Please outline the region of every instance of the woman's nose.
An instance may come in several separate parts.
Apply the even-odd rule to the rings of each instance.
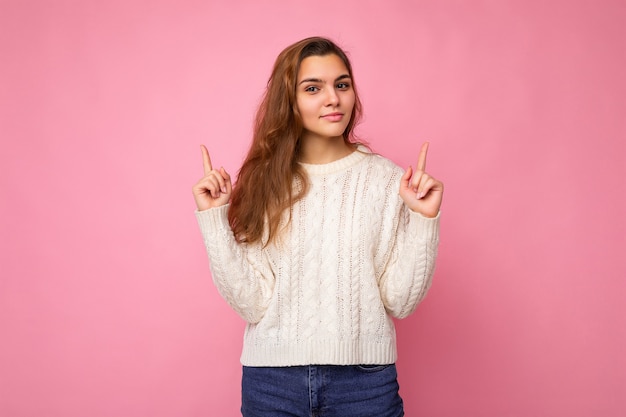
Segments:
[[[337,92],[334,88],[332,89],[328,89],[327,98],[327,105],[337,106],[339,99]]]

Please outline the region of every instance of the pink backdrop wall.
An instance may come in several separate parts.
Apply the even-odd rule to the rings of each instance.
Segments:
[[[334,38],[351,53],[367,115],[359,133],[377,150],[403,165],[414,164],[421,141],[430,140],[429,170],[446,182],[439,264],[431,293],[413,317],[399,323],[400,381],[408,415],[451,417],[462,416],[626,416],[625,198],[626,80],[626,9],[622,1],[385,1],[306,2],[278,1],[1,1],[0,13],[0,415],[4,417],[154,416],[234,416],[238,414],[240,369],[238,361],[243,324],[212,287],[205,253],[193,214],[191,186],[202,173],[199,143],[207,143],[215,161],[235,173],[248,145],[252,117],[275,56],[284,46],[305,36],[320,34]]]

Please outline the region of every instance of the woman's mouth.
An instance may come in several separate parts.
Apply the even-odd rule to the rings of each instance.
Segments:
[[[336,113],[332,113],[321,116],[324,119],[331,122],[337,122],[341,121],[344,115],[343,113],[335,112]]]

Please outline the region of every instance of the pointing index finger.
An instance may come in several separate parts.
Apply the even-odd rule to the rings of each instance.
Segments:
[[[429,142],[425,142],[422,146],[420,152],[416,168],[419,171],[425,171],[426,167],[426,161],[429,144]]]
[[[207,175],[212,171],[212,166],[210,157],[209,153],[207,149],[204,145],[201,145],[203,160],[204,174]]]

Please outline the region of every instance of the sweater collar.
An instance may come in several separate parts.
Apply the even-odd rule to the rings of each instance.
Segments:
[[[365,146],[359,145],[355,151],[348,155],[342,158],[332,162],[323,164],[312,164],[299,162],[300,164],[305,170],[308,175],[324,175],[331,174],[342,171],[357,164],[365,158],[370,152]]]

